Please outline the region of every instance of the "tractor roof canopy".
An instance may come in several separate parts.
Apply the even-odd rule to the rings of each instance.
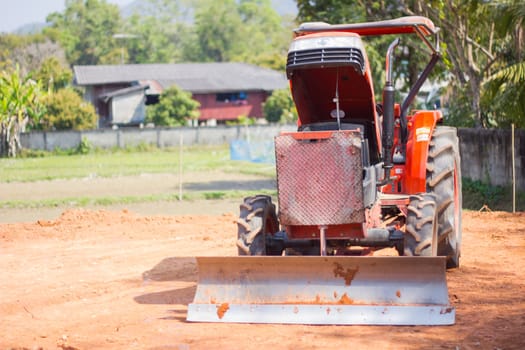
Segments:
[[[296,36],[300,36],[313,33],[330,31],[349,32],[355,33],[362,36],[383,35],[394,34],[407,34],[414,33],[425,36],[438,34],[439,28],[434,26],[433,22],[428,18],[420,16],[408,16],[390,20],[370,22],[347,24],[339,24],[333,25],[323,22],[307,22],[302,24],[294,31]]]

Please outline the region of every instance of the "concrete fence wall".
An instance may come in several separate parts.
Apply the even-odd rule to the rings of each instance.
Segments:
[[[296,126],[286,125],[256,126],[229,126],[209,128],[171,128],[100,130],[84,131],[40,132],[25,133],[21,135],[21,142],[25,148],[47,150],[76,148],[80,143],[82,139],[86,139],[92,146],[103,148],[123,147],[134,146],[141,144],[151,144],[161,148],[166,147],[175,147],[179,145],[181,136],[184,145],[207,144],[224,144],[236,139],[266,140],[271,139],[282,131],[294,131]],[[508,185],[512,183],[511,130],[459,129],[460,149],[462,160],[462,176],[475,180],[479,180],[495,185]],[[525,131],[519,129],[515,134],[515,149],[516,187],[525,191]]]
[[[57,149],[69,149],[76,148],[80,143],[82,139],[86,139],[93,147],[108,148],[117,147],[121,148],[143,144],[155,145],[160,148],[178,146],[182,137],[184,145],[207,144],[224,144],[237,139],[268,140],[285,130],[290,131],[295,130],[295,126],[265,125],[257,125],[255,126],[231,126],[207,128],[124,128],[115,130],[107,129],[84,131],[72,131],[38,132],[25,133],[21,135],[21,142],[24,148],[51,151]]]
[[[458,132],[460,143],[461,162],[462,176],[473,180],[477,180],[494,185],[506,186],[512,184],[512,135],[511,130],[498,130],[472,129],[460,128]],[[525,130],[515,130],[514,158],[515,166],[516,188],[525,191]]]

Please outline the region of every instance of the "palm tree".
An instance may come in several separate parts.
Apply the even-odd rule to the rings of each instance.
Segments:
[[[41,90],[40,84],[29,77],[22,77],[18,65],[12,73],[2,72],[0,75],[0,156],[5,156],[16,157],[16,155],[21,148],[20,137],[20,133],[25,131],[26,127],[30,121],[37,121],[43,113],[43,106],[39,100]]]
[[[505,40],[505,50],[502,51],[501,62],[483,84],[483,104],[488,116],[492,117],[499,126],[507,126],[511,123],[515,123],[518,127],[525,128],[525,61],[523,55],[523,49],[525,45],[525,2],[518,0],[505,0],[492,4],[496,20],[496,29]]]

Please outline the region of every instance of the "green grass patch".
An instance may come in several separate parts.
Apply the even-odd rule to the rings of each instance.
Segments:
[[[162,149],[152,148],[143,148],[108,150],[100,150],[83,154],[46,153],[44,156],[16,158],[0,158],[0,182],[28,182],[42,180],[64,179],[94,177],[104,177],[131,176],[146,173],[178,173],[181,162],[183,172],[194,172],[218,170],[229,173],[237,173],[258,175],[268,177],[275,177],[274,165],[268,164],[260,164],[230,160],[228,144],[219,146],[189,146],[183,148],[181,160],[179,148]]]
[[[150,173],[178,173],[182,161],[182,172],[187,173],[217,171],[255,175],[271,178],[275,177],[275,165],[230,160],[228,145],[212,146],[201,145],[183,147],[182,160],[179,148],[160,149],[142,144],[131,148],[106,150],[94,149],[84,143],[78,150],[47,152],[27,152],[23,158],[0,158],[0,182],[28,182],[46,180],[97,177],[133,176]],[[29,208],[67,206],[105,205],[178,200],[178,193],[146,196],[106,197],[99,198],[89,197],[52,199],[30,201],[0,201],[0,208]],[[492,186],[485,183],[463,178],[463,208],[477,211],[485,205],[494,210],[512,211],[512,191],[510,187]],[[265,194],[265,191],[233,191],[193,192],[184,194],[184,200],[204,199],[217,200],[228,198],[240,198],[258,193]],[[525,192],[518,192],[516,200],[516,210],[525,211]],[[266,193],[275,196],[275,191],[266,191]]]
[[[169,201],[179,201],[179,195],[174,193],[169,194],[161,194],[142,196],[124,196],[102,197],[89,197],[85,196],[81,197],[62,198],[35,200],[22,200],[0,201],[0,208],[6,209],[21,208],[31,209],[55,207],[75,207],[98,206],[106,206],[123,204],[146,203]],[[278,193],[274,190],[242,191],[236,190],[216,192],[188,192],[183,194],[182,201],[207,200],[238,199],[239,203],[244,197],[251,196],[258,194],[264,194],[276,197]]]
[[[204,193],[203,194],[205,199],[209,200],[218,199],[222,199],[225,197],[226,193],[224,192],[206,192]]]
[[[512,211],[512,190],[511,186],[493,186],[480,181],[463,178],[462,181],[463,207],[464,209],[479,210],[486,205],[492,210],[505,211]],[[525,192],[517,192],[516,197],[516,211],[525,211]]]

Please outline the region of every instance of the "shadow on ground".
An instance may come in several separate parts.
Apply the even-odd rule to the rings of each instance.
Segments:
[[[204,183],[201,182],[197,183],[188,182],[183,185],[186,190],[201,191],[212,191],[235,190],[276,190],[276,181],[272,179],[267,180],[256,180],[234,181],[223,180],[217,181],[212,181]]]

